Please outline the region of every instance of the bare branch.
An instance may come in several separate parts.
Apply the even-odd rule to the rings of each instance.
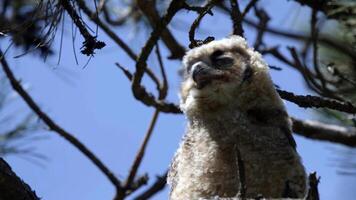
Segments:
[[[335,49],[347,55],[351,58],[356,62],[356,51],[351,48],[350,49],[348,44],[341,43],[343,42],[333,40],[333,39],[326,36],[319,36],[318,38],[318,42],[319,42]],[[265,31],[271,34],[296,40],[309,41],[311,40],[310,36],[305,34],[292,32],[288,30],[286,30],[270,27],[266,27]],[[244,23],[257,29],[263,29],[263,27],[260,27],[257,23],[252,20],[245,17],[243,20]],[[230,10],[223,4],[219,4],[219,8],[223,10],[226,14],[230,14]],[[314,3],[310,0],[310,4]],[[299,0],[305,2],[307,2],[303,0]]]
[[[121,69],[125,76],[131,81],[133,76],[131,72],[126,68],[121,65],[122,64],[116,63],[115,63],[118,68]]]
[[[322,85],[323,88],[326,88],[326,85],[325,80],[319,68],[318,57],[318,43],[319,31],[317,25],[318,18],[317,17],[317,10],[313,8],[312,10],[311,23],[310,21],[311,27],[311,36],[313,47],[313,63],[314,69],[316,73],[317,77],[320,81]],[[316,4],[318,3],[314,3],[314,5]]]
[[[126,195],[129,195],[134,192],[140,188],[145,185],[147,185],[149,178],[147,173],[144,173],[146,174],[140,176],[134,180],[131,184],[130,188],[127,189],[130,189],[126,191]]]
[[[292,67],[300,71],[303,76],[304,79],[310,87],[314,91],[318,94],[326,97],[336,99],[341,101],[344,100],[327,87],[324,86],[326,85],[320,84],[316,81],[320,79],[318,75],[317,75],[309,69],[306,65],[302,63],[296,50],[294,47],[287,47],[290,52],[294,60],[294,64]]]
[[[78,5],[91,20],[95,23],[120,47],[124,50],[132,60],[137,61],[138,57],[126,43],[105,24],[98,18],[96,14],[91,11],[87,6],[83,0],[76,0]],[[140,86],[135,90],[137,91],[142,89],[142,93],[140,93],[140,98],[143,100],[141,101],[147,105],[157,107],[161,111],[166,112],[179,113],[180,111],[178,107],[172,103],[170,103],[163,101],[157,101],[154,96],[150,93],[147,92],[144,87]],[[150,69],[146,66],[144,70],[155,83],[157,88],[159,88],[160,84],[158,79]],[[141,79],[143,75],[142,73],[141,77]]]
[[[233,35],[238,35],[243,37],[244,33],[244,31],[242,25],[242,19],[243,19],[242,15],[240,11],[239,5],[237,0],[230,0],[231,8],[231,14],[230,12],[231,19],[233,23]]]
[[[146,62],[150,54],[160,35],[164,29],[172,19],[174,16],[183,6],[184,1],[178,0],[173,0],[170,4],[165,15],[162,18],[155,27],[151,34],[150,38],[148,39],[141,52],[137,60],[136,67],[136,71],[133,78],[132,83],[132,90],[135,97],[138,100],[149,106],[154,106],[162,111],[166,111],[179,112],[176,108],[174,104],[168,103],[161,101],[157,101],[152,94],[148,93],[145,88],[141,85],[141,81],[144,73],[147,66]]]
[[[203,7],[196,6],[192,6],[186,3],[184,3],[183,8],[189,11],[193,11],[198,13],[199,14],[203,13],[205,10],[205,8]],[[213,16],[213,14],[211,10],[209,10],[208,13],[209,15]]]
[[[103,22],[100,20],[96,14],[97,13],[92,12],[86,4],[84,0],[76,0],[77,4],[79,7],[89,18],[91,20],[101,28],[117,45],[123,49],[125,53],[127,53],[130,58],[134,60],[138,59],[137,58],[137,56],[125,42],[113,31]]]
[[[127,190],[132,187],[131,186],[136,175],[138,169],[144,156],[147,145],[149,140],[151,136],[155,125],[156,125],[157,119],[159,115],[159,110],[156,109],[152,117],[149,127],[142,143],[137,153],[134,161],[130,169],[130,171],[126,181],[124,185],[124,191],[121,195],[117,195],[120,199],[120,196],[124,196],[125,194],[125,190]]]
[[[356,127],[347,127],[322,123],[318,121],[304,120],[305,121],[294,118],[291,118],[293,123],[293,132],[301,136],[311,139],[326,141],[332,142],[338,144],[342,144],[351,147],[356,147]]]
[[[219,0],[210,0],[202,9],[202,10],[198,16],[194,21],[190,28],[189,33],[189,39],[190,41],[189,48],[193,48],[209,42],[213,40],[215,39],[213,37],[209,37],[204,40],[205,41],[199,40],[195,40],[195,32],[200,23],[200,22],[204,16],[208,13],[211,13],[211,10]]]
[[[314,79],[313,80],[314,75],[310,70],[303,65],[298,56],[296,52],[295,48],[289,48],[290,53],[293,59],[292,61],[287,59],[286,56],[281,53],[280,53],[279,49],[275,48],[268,52],[270,53],[276,58],[293,68],[299,71],[301,74],[307,85],[314,91],[319,94],[321,94],[317,84]]]
[[[141,193],[141,194],[134,198],[134,200],[145,200],[149,199],[160,191],[163,190],[166,185],[167,173],[167,172],[162,175],[163,176],[158,176],[156,182],[150,186],[147,190]]]
[[[259,9],[255,8],[255,14],[259,19],[259,26],[262,27],[262,28],[258,30],[256,38],[254,45],[254,47],[257,51],[259,50],[261,45],[263,45],[263,37],[265,33],[266,29],[267,25],[268,27],[268,23],[270,19],[270,18],[268,14],[265,10],[261,9]],[[253,2],[252,0],[251,2]]]
[[[356,113],[356,107],[349,102],[341,102],[336,100],[326,99],[326,98],[309,95],[296,95],[290,92],[289,92],[282,90],[277,89],[278,92],[281,97],[282,98],[289,101],[294,103],[301,107],[306,108],[314,107],[315,108],[327,108],[344,112],[354,114]]]
[[[245,8],[241,15],[242,20],[250,10],[251,8],[256,6],[258,1],[259,0],[251,0]]]
[[[165,99],[167,95],[168,89],[168,83],[166,74],[165,69],[163,63],[162,57],[160,52],[159,43],[157,43],[156,46],[156,51],[155,51],[157,56],[157,60],[158,60],[161,73],[163,81],[160,87],[159,94],[158,100],[159,99]]]
[[[99,159],[95,154],[90,151],[87,147],[71,134],[65,130],[57,124],[45,113],[39,107],[28,93],[27,93],[16,79],[9,66],[1,50],[0,51],[0,61],[2,65],[4,71],[11,84],[12,88],[18,93],[32,110],[33,112],[37,114],[40,119],[44,121],[47,126],[53,131],[64,138],[74,146],[81,152],[97,166],[101,170],[116,188],[117,190],[121,190],[121,184],[119,180],[115,176]]]
[[[319,42],[335,49],[347,55],[355,60],[356,56],[356,52],[352,49],[348,48],[349,45],[345,44],[341,43],[343,42],[336,41],[326,36],[319,35],[318,39],[318,43]],[[296,40],[307,41],[311,40],[310,36],[303,34],[299,33],[295,33],[288,30],[284,30],[270,27],[266,27],[266,32],[279,36],[288,38]],[[244,22],[248,25],[249,25],[257,29],[259,29],[263,28],[256,23],[252,20],[245,17],[243,22]]]
[[[185,52],[185,48],[181,45],[178,42],[168,28],[169,27],[165,27],[161,34],[161,36],[162,40],[168,49],[170,50],[171,54],[169,57],[171,59],[180,59],[184,56]],[[138,6],[149,21],[152,27],[154,28],[154,27],[161,19],[158,12],[155,7],[155,1],[153,0],[138,0],[137,2]]]

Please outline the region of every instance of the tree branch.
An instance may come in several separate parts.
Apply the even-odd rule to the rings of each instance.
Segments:
[[[245,8],[241,15],[242,19],[245,17],[252,7],[256,7],[257,3],[259,0],[251,0]]]
[[[198,16],[194,21],[191,26],[189,32],[189,39],[190,41],[189,48],[193,48],[209,42],[215,39],[213,37],[209,37],[204,40],[205,41],[199,40],[195,40],[195,32],[200,23],[200,22],[205,15],[209,13],[212,15],[211,9],[212,9],[219,0],[210,0],[201,10],[199,15]]]
[[[266,27],[268,26],[268,21],[269,23],[270,18],[267,12],[263,9],[259,9],[255,7],[255,15],[258,17],[259,21],[259,26],[264,28],[259,29],[257,32],[257,34],[254,45],[254,49],[255,49],[258,51],[263,44],[264,46],[263,39],[263,38],[265,34]]]
[[[111,182],[115,186],[117,190],[121,190],[121,183],[108,168],[104,165],[102,161],[99,160],[87,147],[71,134],[65,130],[57,124],[45,113],[39,107],[28,93],[27,93],[16,79],[9,66],[1,50],[0,51],[0,61],[2,65],[4,71],[6,75],[9,80],[12,87],[23,99],[26,103],[32,110],[33,112],[37,114],[40,119],[44,121],[44,122],[49,128],[51,130],[61,136],[73,145],[97,166],[101,171]]]
[[[309,95],[296,95],[290,92],[288,92],[283,90],[277,89],[277,91],[281,97],[282,98],[286,100],[294,103],[301,107],[306,108],[312,108],[310,107],[319,108],[327,108],[344,112],[354,114],[356,114],[356,107],[349,102],[342,102],[335,100],[328,99],[321,97]]]
[[[238,35],[243,37],[244,33],[243,27],[242,26],[242,22],[243,18],[240,10],[239,5],[237,0],[230,0],[231,8],[231,14],[230,12],[231,19],[233,23],[233,35]]]
[[[167,26],[177,12],[183,7],[184,1],[180,0],[173,0],[170,4],[165,15],[161,19],[158,23],[154,28],[149,38],[143,48],[137,60],[136,65],[136,71],[134,74],[132,82],[132,91],[136,99],[140,101],[149,106],[154,106],[161,111],[170,111],[175,113],[179,112],[174,104],[163,102],[165,101],[156,100],[154,96],[146,91],[146,89],[141,85],[141,81],[145,70],[147,66],[146,62],[153,48],[160,36],[165,27]]]
[[[81,10],[95,23],[120,47],[127,53],[129,57],[135,61],[137,61],[138,57],[124,41],[114,32],[105,24],[88,8],[83,0],[76,0],[77,3]],[[156,100],[154,96],[150,93],[148,93],[144,87],[140,85],[135,89],[139,100],[145,104],[149,106],[152,106],[158,109],[163,112],[172,113],[179,113],[181,112],[179,108],[175,104],[171,103],[161,100]],[[143,69],[150,75],[149,71],[151,70],[147,67],[147,66]],[[135,92],[134,94],[134,95],[136,99]],[[145,65],[147,64],[144,61]]]
[[[243,22],[244,22],[248,25],[249,25],[257,29],[265,29],[265,31],[271,34],[296,40],[309,41],[311,40],[311,37],[307,35],[299,33],[296,33],[286,30],[279,29],[271,27],[263,27],[256,23],[252,20],[245,17]],[[331,47],[341,52],[355,60],[356,56],[356,52],[352,49],[348,48],[349,45],[334,40],[326,36],[324,36],[320,35],[318,38],[318,42]]]
[[[166,185],[167,173],[167,172],[161,176],[158,176],[156,182],[150,186],[147,190],[141,193],[141,194],[134,198],[134,200],[145,200],[149,199],[160,191],[163,190]]]
[[[294,118],[291,118],[293,123],[293,132],[298,135],[308,138],[322,141],[326,141],[338,144],[342,144],[351,147],[356,147],[356,127],[347,127],[322,123],[318,121],[304,120],[305,121]]]
[[[185,48],[178,43],[178,42],[168,28],[167,26],[162,32],[161,36],[162,40],[168,49],[170,50],[171,54],[169,57],[171,59],[182,59],[185,53]],[[137,3],[138,6],[147,18],[152,27],[154,27],[161,19],[158,12],[155,7],[155,1],[151,0],[138,0]]]
[[[330,0],[312,0],[314,1],[306,0],[293,0],[299,3],[303,6],[305,5],[315,9],[319,11],[321,11],[325,13],[327,9],[329,1],[330,2],[332,1]]]
[[[149,140],[151,137],[154,127],[155,126],[159,115],[159,111],[156,109],[153,115],[148,129],[146,133],[142,143],[137,153],[134,161],[131,166],[129,174],[123,188],[125,188],[124,189],[120,191],[122,192],[117,195],[119,197],[116,199],[123,199],[126,193],[126,191],[130,190],[132,188],[131,186],[134,180],[145,153],[146,148]]]

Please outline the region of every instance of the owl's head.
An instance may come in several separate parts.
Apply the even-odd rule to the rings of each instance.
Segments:
[[[246,41],[242,37],[236,36],[232,36],[218,41],[213,41],[209,43],[193,49],[187,52],[183,60],[184,74],[184,79],[181,88],[181,100],[180,107],[185,113],[199,111],[214,111],[234,105],[248,103],[252,103],[253,99],[258,98],[266,93],[270,92],[270,88],[274,89],[273,85],[269,77],[267,64],[262,59],[260,54],[248,47]],[[266,87],[269,91],[264,91]]]

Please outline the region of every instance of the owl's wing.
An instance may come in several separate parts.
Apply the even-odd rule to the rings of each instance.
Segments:
[[[292,135],[291,125],[288,125],[291,123],[288,121],[286,122],[284,122],[286,123],[279,126],[280,129],[284,134],[288,140],[289,144],[295,149],[296,149],[296,143]]]
[[[247,111],[247,115],[249,119],[254,121],[255,122],[260,123],[264,125],[275,126],[275,127],[280,129],[287,139],[290,145],[295,149],[296,149],[296,143],[292,135],[291,124],[289,117],[287,113],[284,109],[278,108],[262,108],[256,107],[258,108],[252,108]]]

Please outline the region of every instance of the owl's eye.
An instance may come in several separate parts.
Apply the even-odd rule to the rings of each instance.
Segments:
[[[232,66],[234,61],[233,58],[226,54],[223,51],[219,50],[218,50],[213,53],[212,53],[210,57],[213,65],[214,66],[221,69],[230,67]]]
[[[218,57],[217,57],[214,63],[215,66],[219,68],[227,68],[232,66],[234,62],[233,58],[230,57],[225,55],[223,55]]]

